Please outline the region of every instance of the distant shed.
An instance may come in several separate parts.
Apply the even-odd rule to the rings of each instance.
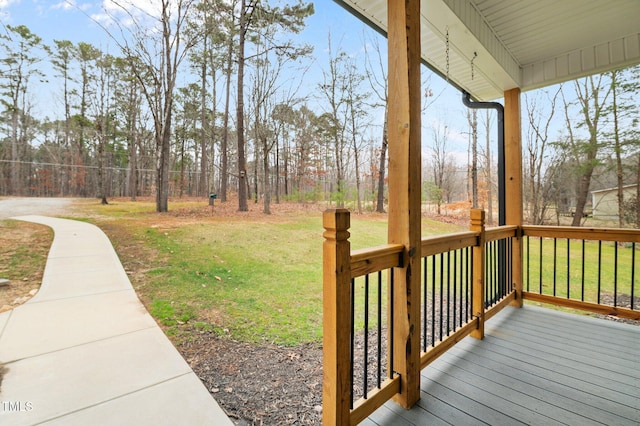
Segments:
[[[615,187],[596,191],[592,191],[593,218],[617,220],[619,214],[617,193],[619,188]],[[637,188],[637,184],[623,186],[624,201],[635,197]]]

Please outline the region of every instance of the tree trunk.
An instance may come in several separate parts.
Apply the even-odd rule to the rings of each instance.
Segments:
[[[229,42],[228,50],[226,76],[225,109],[223,123],[223,134],[221,144],[221,154],[220,189],[220,196],[221,202],[227,202],[228,180],[228,139],[229,113],[230,103],[231,81],[231,77],[233,58],[233,38]]]
[[[255,198],[254,202],[256,205],[259,201],[259,182],[258,175],[259,163],[257,155],[258,151],[258,147],[254,145],[254,163],[253,161],[254,169],[253,167],[254,177],[253,181]],[[249,189],[248,194],[248,199],[252,198],[251,197],[251,192]]]
[[[383,131],[381,147],[380,154],[380,158],[378,174],[378,188],[377,199],[376,212],[381,213],[385,213],[384,206],[384,191],[385,183],[386,161],[386,157],[388,142],[388,128],[387,111],[387,107],[385,104],[385,119],[383,125]]]
[[[601,74],[596,85],[593,75],[585,79],[584,88],[577,82],[575,84],[577,94],[585,120],[584,122],[589,132],[589,139],[588,144],[580,150],[585,153],[586,157],[580,182],[579,191],[577,195],[576,209],[572,223],[572,226],[580,226],[582,219],[589,191],[592,175],[597,163],[598,145],[598,126],[600,118],[608,96],[611,91],[611,84],[605,94],[601,99],[600,96],[601,84],[603,76]],[[593,101],[593,110],[590,109],[590,101]]]
[[[20,168],[18,148],[18,115],[17,106],[14,106],[12,113],[12,126],[11,149],[11,195],[21,195],[20,176]]]
[[[487,191],[487,219],[486,223],[490,226],[493,225],[493,202],[492,198],[493,194],[492,187],[492,171],[491,167],[492,161],[491,156],[491,152],[489,126],[490,114],[489,110],[486,111],[487,117],[486,146],[486,165],[485,167]]]
[[[104,134],[101,125],[101,129],[99,129],[98,140],[98,193],[101,200],[101,205],[107,205],[108,203],[106,195],[105,186],[104,159],[105,140],[106,135]]]
[[[269,174],[269,151],[268,142],[266,139],[262,141],[263,147],[263,161],[264,183],[264,187],[263,214],[271,214],[270,210],[271,192]]]
[[[620,139],[620,133],[617,101],[618,81],[618,71],[614,71],[611,73],[612,97],[612,110],[614,122],[614,147],[616,166],[617,188],[618,212],[618,224],[619,228],[624,228],[624,202],[623,179],[622,150]]]
[[[247,185],[245,148],[244,125],[244,91],[245,39],[247,24],[246,19],[247,9],[246,0],[241,0],[241,6],[239,27],[240,31],[239,38],[238,63],[237,100],[237,120],[238,166],[238,185],[239,211],[248,211],[247,198]]]
[[[129,124],[130,132],[128,139],[129,143],[129,164],[128,171],[129,175],[127,181],[127,191],[131,201],[135,201],[137,194],[137,182],[138,184],[137,175],[137,111],[136,104],[137,106],[136,84],[132,81],[130,89],[130,94],[129,98],[131,102],[129,106],[130,110]]]
[[[477,168],[478,158],[477,150],[478,139],[477,124],[477,110],[473,109],[471,112],[471,116],[469,120],[472,136],[472,164],[471,168],[472,190],[472,208],[477,209],[478,207],[478,175]]]
[[[207,66],[207,36],[205,36],[203,40],[203,56],[201,74],[201,97],[200,101],[201,117],[200,146],[200,174],[197,195],[208,197],[209,188],[207,176],[208,166],[207,143],[207,136],[208,124],[206,106],[206,88]],[[213,105],[215,105],[215,97],[213,100]],[[215,88],[215,80],[213,85]]]

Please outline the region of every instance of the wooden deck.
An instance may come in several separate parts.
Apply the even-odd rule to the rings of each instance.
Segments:
[[[515,425],[520,424],[543,425],[640,425],[640,327],[535,307],[525,306],[522,310],[508,307],[486,324],[484,341],[479,341],[468,337],[422,371],[421,400],[412,410],[405,410],[390,401],[364,421],[362,425]]]

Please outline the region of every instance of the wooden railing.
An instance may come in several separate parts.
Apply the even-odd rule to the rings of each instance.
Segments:
[[[394,337],[387,331],[393,328],[388,323],[393,316],[389,311],[390,305],[387,301],[393,297],[390,269],[401,265],[404,245],[388,245],[375,248],[350,252],[349,231],[350,216],[348,210],[329,210],[324,213],[323,222],[325,230],[324,255],[324,282],[323,303],[324,307],[323,352],[323,424],[357,424],[394,395],[400,391],[400,377],[394,374],[393,360],[388,358]],[[377,355],[372,363],[376,371],[369,388],[369,342],[371,325],[373,325],[375,335],[373,352]],[[362,367],[362,386],[357,393],[354,370]],[[374,288],[374,325],[369,312],[372,280]],[[362,394],[354,403],[356,393]],[[357,312],[356,305],[361,305],[362,309]],[[356,348],[356,339],[360,340]]]
[[[394,293],[392,268],[401,267],[405,252],[405,246],[394,244],[356,251],[350,251],[349,232],[350,217],[348,210],[330,210],[324,213],[324,332],[323,343],[324,347],[323,424],[357,424],[400,391],[400,382],[403,378],[394,371],[393,349],[395,343],[393,333],[393,299],[407,296]],[[507,274],[497,270],[500,264],[498,254],[507,255],[501,246],[510,247],[512,238],[516,236],[517,227],[503,227],[484,231],[484,211],[473,210],[471,231],[422,239],[423,275],[421,293],[421,368],[427,365],[468,334],[482,338],[484,320],[514,299],[514,293],[506,282]],[[485,289],[485,282],[493,284]]]
[[[512,239],[516,238],[518,226],[506,226],[485,230],[484,212],[480,210],[471,210],[471,231],[422,239],[423,271],[422,304],[422,339],[421,368],[425,367],[470,333],[477,338],[482,338],[484,334],[484,322],[514,300],[516,296],[513,286],[512,269],[506,260],[511,258]]]
[[[510,303],[521,306],[522,298],[640,320],[638,249],[640,245],[640,230],[513,226],[485,229],[483,210],[472,210],[470,231],[421,239],[422,258],[420,298],[420,365],[422,369],[468,335],[483,339],[485,322]],[[393,338],[393,301],[408,296],[394,291],[392,268],[401,267],[406,254],[404,245],[393,244],[351,252],[349,240],[349,211],[331,210],[324,213],[324,353],[323,424],[357,424],[400,391],[402,377],[394,371],[393,346],[405,343]]]
[[[553,304],[608,315],[640,320],[640,230],[634,229],[588,228],[534,226],[523,226],[523,254],[524,298],[529,300]]]

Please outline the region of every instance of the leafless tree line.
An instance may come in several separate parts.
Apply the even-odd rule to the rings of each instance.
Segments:
[[[314,64],[312,48],[296,40],[314,6],[300,0],[277,6],[258,0],[161,0],[157,13],[142,12],[131,2],[123,0],[104,27],[105,37],[118,47],[115,55],[88,44],[57,40],[49,47],[25,26],[7,26],[0,38],[0,80],[2,109],[0,117],[0,194],[98,196],[106,203],[109,196],[155,196],[157,211],[167,211],[169,196],[207,196],[214,192],[223,203],[232,194],[238,198],[238,210],[246,210],[248,201],[263,202],[263,211],[269,214],[271,202],[323,200],[383,212],[385,203],[386,127],[376,115],[385,115],[387,95],[384,55],[374,35],[364,35],[364,60],[347,53],[328,36],[329,58],[326,64]],[[572,214],[574,225],[579,225],[586,210],[589,192],[612,176],[611,187],[637,183],[640,166],[637,98],[640,80],[638,67],[584,79],[524,96],[526,115],[523,138],[526,212],[531,223],[544,223],[561,214]],[[475,111],[469,114],[468,164],[460,164],[452,154],[446,127],[432,129],[423,175],[425,200],[439,206],[466,197],[470,205],[488,209],[490,220],[496,195],[494,149],[489,130],[496,123],[489,114],[478,119]],[[45,82],[56,87],[55,102],[45,103],[34,94]],[[427,80],[424,103],[426,112],[434,99]],[[619,193],[621,211],[638,206]],[[479,138],[482,125],[486,138],[483,145]]]

